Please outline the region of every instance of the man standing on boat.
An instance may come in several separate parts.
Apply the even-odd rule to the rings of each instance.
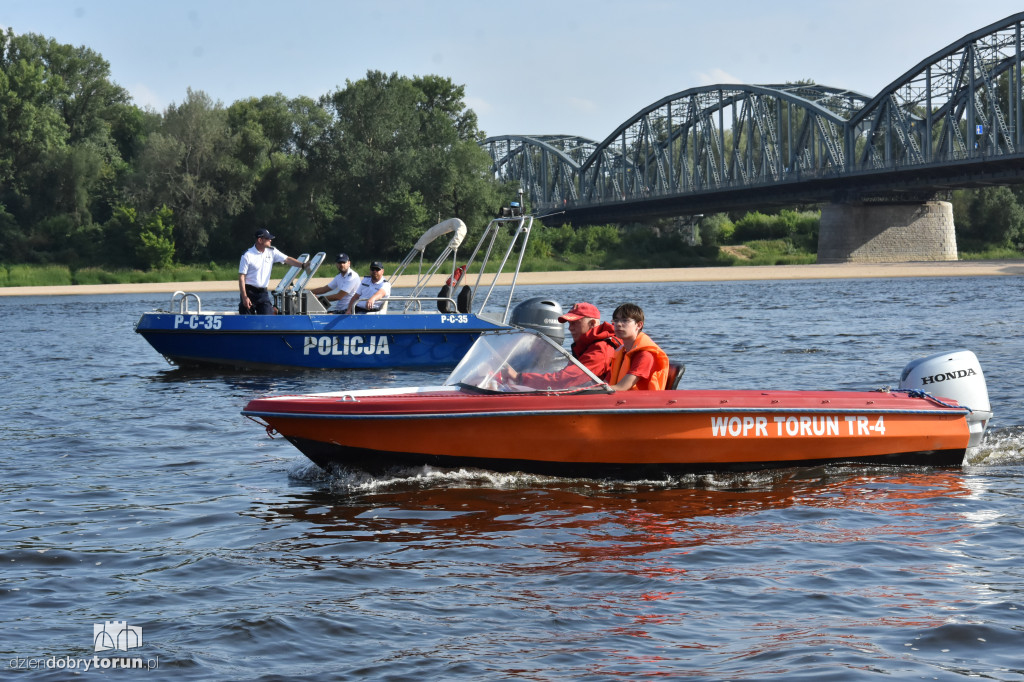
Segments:
[[[289,256],[274,248],[270,242],[276,237],[264,228],[255,233],[255,244],[242,255],[239,267],[240,312],[245,313],[270,315],[274,314],[274,307],[268,289],[272,266],[277,263],[285,263],[292,266],[308,269],[309,265]]]
[[[332,292],[325,297],[334,303],[328,312],[335,313],[348,313],[348,306],[351,299],[358,289],[360,284],[360,279],[356,271],[351,269],[349,255],[342,253],[336,257],[337,274],[327,285],[308,290],[317,296]]]
[[[362,313],[375,312],[381,310],[390,294],[391,284],[383,277],[383,264],[379,261],[373,261],[370,266],[371,275],[361,279],[359,288],[349,301],[348,308],[349,313]]]
[[[622,342],[616,335],[613,327],[609,322],[601,323],[599,309],[594,305],[587,302],[579,302],[557,319],[562,323],[567,323],[573,342],[571,348],[573,356],[597,377],[606,381],[609,377],[611,361]],[[518,373],[511,366],[506,369],[509,379],[515,383],[534,388],[559,387],[569,387],[587,379],[584,375],[574,364],[562,370],[546,374]]]

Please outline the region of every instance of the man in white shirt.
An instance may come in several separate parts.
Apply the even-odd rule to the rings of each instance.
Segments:
[[[349,301],[359,288],[360,279],[357,273],[351,269],[349,255],[342,253],[336,257],[336,265],[339,273],[326,285],[308,290],[316,296],[327,294],[326,298],[333,303],[329,311],[331,313],[344,313],[348,312]]]
[[[390,295],[391,285],[383,276],[383,267],[381,262],[375,260],[370,266],[371,275],[362,279],[358,290],[349,301],[348,313],[365,313],[379,310],[384,300]]]
[[[256,243],[241,256],[239,268],[240,313],[274,315],[273,303],[267,288],[269,284],[272,268],[275,263],[283,263],[308,269],[308,264],[286,255],[273,247],[270,242],[276,237],[264,228],[255,233]]]

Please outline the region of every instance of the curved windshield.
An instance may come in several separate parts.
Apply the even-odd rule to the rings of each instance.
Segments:
[[[518,330],[487,332],[481,335],[446,380],[445,385],[456,385],[472,387],[491,392],[577,392],[589,390],[609,391],[608,386],[575,360],[570,354],[545,336],[534,330]]]

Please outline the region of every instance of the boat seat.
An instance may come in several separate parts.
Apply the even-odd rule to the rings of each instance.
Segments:
[[[685,365],[682,363],[673,363],[669,362],[668,374],[666,382],[666,390],[676,390],[685,371]]]
[[[452,285],[444,284],[437,295],[437,308],[440,313],[453,313],[456,311],[456,307],[451,300],[452,292]]]
[[[473,290],[468,284],[463,286],[457,298],[457,310],[461,313],[468,313],[472,312],[473,298]]]

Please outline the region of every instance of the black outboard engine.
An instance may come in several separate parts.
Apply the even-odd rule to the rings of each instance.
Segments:
[[[561,346],[565,337],[565,329],[563,324],[557,320],[564,313],[559,303],[544,297],[534,297],[519,303],[512,311],[510,323],[520,327],[532,329],[544,334]]]

